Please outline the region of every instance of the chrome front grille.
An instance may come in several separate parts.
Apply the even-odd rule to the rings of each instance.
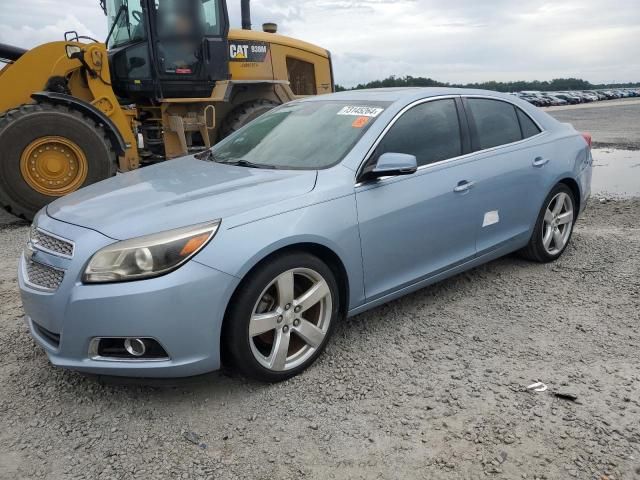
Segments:
[[[25,267],[27,279],[29,283],[37,287],[52,291],[57,290],[62,282],[64,277],[64,271],[51,267],[26,259],[25,262]]]
[[[32,225],[30,235],[30,239],[31,243],[34,248],[46,251],[50,253],[72,259],[74,251],[74,244],[71,242],[51,234],[38,229],[35,225]]]

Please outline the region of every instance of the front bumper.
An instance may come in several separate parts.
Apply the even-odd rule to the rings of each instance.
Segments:
[[[20,257],[19,284],[27,322],[33,337],[45,350],[53,365],[90,373],[134,377],[182,377],[196,375],[216,370],[220,367],[220,334],[225,309],[229,299],[238,282],[236,278],[203,265],[193,260],[172,273],[158,278],[135,282],[93,285],[85,285],[80,282],[80,276],[92,252],[113,241],[93,231],[63,223],[42,215],[38,219],[38,226],[75,242],[77,251],[73,258],[65,263],[51,255],[39,253],[39,261],[65,270],[64,280],[55,292],[43,292],[27,282],[25,272],[25,256]],[[168,353],[169,359],[160,361],[142,360],[109,360],[90,358],[90,342],[97,337],[135,337],[152,338],[158,341]]]

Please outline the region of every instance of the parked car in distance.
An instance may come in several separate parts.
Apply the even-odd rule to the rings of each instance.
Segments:
[[[543,98],[546,98],[550,100],[552,106],[561,106],[566,105],[569,103],[567,101],[554,95],[547,95]]]
[[[566,101],[567,103],[572,104],[577,104],[581,103],[581,101],[578,97],[565,93],[556,93],[555,96]]]
[[[540,97],[521,94],[520,97],[521,99],[530,103],[538,107],[542,107],[547,105],[547,102],[543,101]]]
[[[30,333],[55,366],[92,373],[137,377],[183,377],[217,370],[223,361],[248,376],[265,381],[281,381],[301,372],[319,357],[339,321],[516,250],[537,263],[557,260],[568,246],[576,219],[588,202],[592,170],[590,138],[514,96],[479,90],[429,88],[364,90],[301,99],[271,110],[204,153],[130,172],[93,185],[55,201],[37,214],[19,268],[19,285]]]

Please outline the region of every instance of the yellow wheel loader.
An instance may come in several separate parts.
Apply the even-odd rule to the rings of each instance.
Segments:
[[[0,71],[0,205],[16,215],[30,220],[38,210],[56,198],[116,174],[203,150],[273,107],[302,96],[331,93],[334,86],[330,52],[317,46],[277,34],[276,24],[265,24],[262,31],[252,31],[249,0],[242,0],[242,29],[230,29],[226,0],[101,0],[100,4],[108,19],[109,35],[104,43],[68,31],[64,41],[45,44],[28,51],[0,43],[0,59],[7,64]]]

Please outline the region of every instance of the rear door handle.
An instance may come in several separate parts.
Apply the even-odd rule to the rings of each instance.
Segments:
[[[534,167],[542,167],[548,163],[549,163],[550,160],[547,158],[542,157],[538,157],[534,159],[533,164]]]
[[[454,188],[454,192],[459,193],[463,193],[468,191],[474,186],[474,182],[470,182],[465,180],[460,182],[459,182],[457,186]]]

